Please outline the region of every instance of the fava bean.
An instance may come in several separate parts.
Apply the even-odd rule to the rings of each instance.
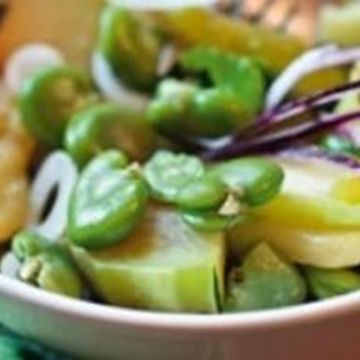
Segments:
[[[12,241],[12,250],[18,259],[22,261],[30,257],[36,256],[44,250],[50,243],[47,239],[40,235],[32,231],[24,230],[15,235]]]
[[[228,193],[226,185],[219,180],[212,177],[208,177],[206,175],[192,181],[184,186],[179,192],[176,198],[176,202],[179,207],[184,209],[193,210],[217,210],[225,201]]]
[[[194,73],[205,73],[211,82],[210,86],[202,87],[200,83],[167,79],[160,84],[155,98],[148,108],[148,119],[161,133],[171,136],[178,136],[180,131],[183,136],[215,138],[237,131],[248,124],[262,107],[264,94],[264,77],[262,72],[255,61],[210,47],[198,47],[185,52],[181,57],[180,62],[184,69]]]
[[[158,61],[161,53],[162,44],[159,35],[147,18],[143,15],[132,13],[123,8],[110,6],[103,11],[101,17],[101,21],[99,41],[99,49],[111,66],[117,76],[127,85],[136,89],[146,91],[152,89],[156,82]]]
[[[175,202],[179,193],[184,187],[184,186],[202,176],[205,172],[204,164],[196,157],[183,154],[176,154],[169,151],[162,150],[155,153],[154,155],[144,167],[144,174],[154,196],[158,199],[169,202]]]
[[[116,151],[108,151],[98,156],[85,168],[75,189],[70,204],[68,223],[69,240],[76,245],[91,249],[106,247],[122,241],[132,232],[140,220],[145,210],[148,196],[148,187],[139,173],[139,169],[133,166],[126,167],[123,153]]]
[[[220,179],[232,189],[232,191],[247,203],[252,206],[259,206],[271,200],[280,190],[284,175],[280,166],[269,160],[262,158],[244,158],[224,162],[214,166],[210,171],[210,175],[214,176]]]
[[[51,67],[40,71],[25,81],[19,95],[19,103],[22,121],[28,130],[39,140],[51,147],[56,147],[61,145],[64,130],[68,121],[72,115],[94,101],[94,98],[90,82],[84,75],[68,67]]]
[[[206,232],[215,232],[224,231],[229,229],[242,219],[238,216],[231,216],[221,215],[216,212],[192,212],[183,212],[182,216],[185,222],[196,230]]]
[[[35,284],[40,288],[48,291],[57,293],[76,298],[81,298],[83,291],[83,283],[79,273],[66,250],[60,246],[56,245],[53,245],[48,247],[37,255],[33,257],[28,258],[23,265],[20,271],[20,278],[25,281]]]
[[[78,164],[84,165],[93,157],[105,150],[116,148],[125,152],[131,159],[138,160],[143,160],[150,155],[152,151],[156,148],[158,139],[153,131],[140,112],[121,106],[110,104],[104,104],[96,105],[74,115],[67,127],[65,135],[65,146]]]

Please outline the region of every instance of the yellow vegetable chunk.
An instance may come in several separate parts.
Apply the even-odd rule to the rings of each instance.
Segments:
[[[72,247],[72,253],[78,265],[85,275],[90,284],[102,299],[109,303],[122,306],[156,310],[190,312],[216,313],[220,302],[223,297],[225,249],[224,236],[220,233],[203,233],[197,232],[184,223],[180,215],[173,210],[165,208],[150,207],[142,223],[128,239],[120,244],[101,251],[91,251],[78,247]]]
[[[178,47],[185,48],[200,45],[207,45],[212,46],[241,55],[253,57],[259,61],[270,74],[275,75],[279,73],[295,59],[308,49],[306,45],[296,37],[282,32],[273,31],[268,28],[239,19],[235,21],[229,17],[215,12],[199,9],[186,9],[174,12],[158,14],[156,20],[163,30]],[[339,69],[326,69],[309,75],[300,81],[295,90],[295,95],[305,95],[312,92],[331,88],[344,82],[346,78],[345,73]]]
[[[26,132],[22,127],[16,114],[13,110],[10,98],[5,100],[6,94],[0,84],[0,91],[2,96],[0,103],[0,243],[8,241],[15,232],[25,225],[27,219],[29,206],[28,199],[28,189],[27,176],[26,172],[33,153],[34,141]]]
[[[360,5],[357,0],[341,6],[335,5],[328,5],[324,6],[319,18],[318,35],[319,41],[326,42],[336,43],[343,46],[357,46],[360,42],[359,22],[360,14]]]
[[[316,228],[337,227],[344,229],[351,228],[360,228],[360,173],[345,166],[322,159],[310,158],[282,157],[277,160],[285,172],[285,180],[280,194],[267,204],[255,210],[256,214],[271,221],[298,226],[308,226]]]
[[[236,226],[228,235],[231,251],[239,256],[243,255],[257,243],[261,241],[266,241],[284,255],[289,261],[324,268],[342,268],[356,266],[360,265],[360,229],[348,230],[341,230],[332,228],[322,229],[290,225],[285,223],[276,223],[267,219],[255,217],[243,223]]]

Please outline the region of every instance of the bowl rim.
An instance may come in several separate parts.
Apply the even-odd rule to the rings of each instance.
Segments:
[[[75,318],[81,318],[86,320],[104,322],[114,325],[153,330],[158,331],[183,332],[193,332],[199,334],[207,334],[223,332],[236,332],[264,329],[271,329],[292,326],[297,326],[301,324],[341,317],[359,311],[360,299],[360,291],[326,300],[279,309],[233,314],[220,314],[212,315],[192,314],[164,313],[130,309],[107,305],[98,304],[69,298],[42,290],[0,274],[0,295],[35,306],[42,307],[52,312],[60,313]]]

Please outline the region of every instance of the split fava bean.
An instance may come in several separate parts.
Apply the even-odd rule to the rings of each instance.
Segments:
[[[61,145],[64,130],[68,121],[72,115],[94,101],[91,85],[87,77],[73,69],[64,66],[52,67],[41,70],[25,81],[19,95],[19,105],[22,120],[27,129],[39,140],[50,147],[55,147]]]
[[[91,249],[101,248],[109,246],[122,241],[132,232],[140,220],[145,210],[148,197],[148,187],[136,167],[128,167],[121,152],[113,150],[103,153],[97,157],[85,168],[75,189],[70,203],[69,216],[69,233],[70,241],[76,245]]]
[[[211,175],[219,178],[232,189],[234,193],[238,193],[240,198],[250,205],[253,206],[259,206],[269,201],[279,192],[284,176],[283,172],[280,166],[269,160],[262,158],[244,158],[224,162],[214,166],[209,172]]]
[[[79,165],[83,166],[93,157],[99,153],[108,149],[115,148],[124,151],[131,159],[138,160],[142,160],[151,154],[157,145],[157,137],[145,120],[142,113],[130,108],[108,103],[92,106],[74,115],[67,127],[65,135],[65,147],[70,153]]]
[[[169,151],[158,151],[149,161],[144,168],[144,174],[154,196],[162,201],[175,202],[180,191],[190,182],[202,176],[205,172],[205,167],[201,160],[196,157],[183,154],[176,154]]]

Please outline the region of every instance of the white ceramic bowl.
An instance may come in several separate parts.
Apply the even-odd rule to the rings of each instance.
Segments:
[[[198,315],[164,314],[131,310],[83,302],[48,293],[0,275],[0,321],[15,331],[85,359],[146,360],[302,360],[356,360],[360,359],[360,292],[321,302],[277,310],[231,315]]]

